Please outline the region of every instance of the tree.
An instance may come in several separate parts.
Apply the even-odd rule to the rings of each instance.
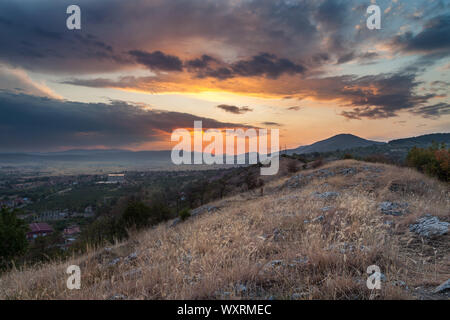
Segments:
[[[28,227],[25,222],[16,216],[18,210],[11,210],[4,207],[0,209],[0,266],[3,266],[11,260],[25,253],[28,246],[28,242],[26,238],[26,234],[28,230]]]
[[[151,216],[151,211],[149,207],[143,203],[139,201],[131,201],[128,205],[124,212],[122,216],[122,221],[124,226],[128,228],[134,226],[138,229],[148,225],[150,216]]]

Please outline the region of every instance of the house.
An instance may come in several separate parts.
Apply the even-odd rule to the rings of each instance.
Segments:
[[[26,235],[28,240],[31,240],[36,238],[40,236],[46,236],[49,234],[53,233],[53,229],[46,223],[32,223],[29,225],[30,231]]]
[[[125,174],[108,174],[108,183],[124,183],[125,181]]]
[[[79,226],[75,225],[67,228],[65,228],[63,232],[64,236],[72,236],[81,232]]]

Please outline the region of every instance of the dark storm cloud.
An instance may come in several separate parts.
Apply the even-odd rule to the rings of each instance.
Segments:
[[[409,52],[420,52],[431,53],[446,50],[446,56],[450,54],[450,14],[444,14],[430,19],[424,26],[422,31],[415,35],[411,31],[394,38],[393,43],[394,46],[399,48],[404,51]]]
[[[9,45],[0,47],[0,62],[30,70],[63,73],[83,73],[110,72],[130,68],[137,60],[151,69],[165,71],[181,71],[180,60],[186,61],[185,67],[204,70],[198,75],[224,79],[237,76],[262,76],[273,78],[285,73],[299,73],[330,63],[361,57],[350,52],[349,48],[356,52],[373,39],[383,39],[398,31],[389,29],[390,19],[383,20],[383,33],[355,33],[354,27],[365,15],[366,5],[357,0],[324,0],[320,1],[300,0],[273,1],[269,0],[227,1],[205,0],[135,0],[131,1],[115,0],[78,0],[82,15],[82,30],[71,31],[66,28],[66,7],[72,3],[68,0],[43,0],[37,1],[0,1],[0,39]],[[441,38],[448,33],[448,14],[430,20],[422,32],[415,36],[411,34],[397,39],[396,44],[407,50],[433,48],[448,42],[448,38]],[[211,67],[212,59],[225,60],[225,65]],[[134,57],[129,55],[130,50],[141,53]],[[271,54],[258,54],[265,51]]]
[[[311,17],[318,5],[310,1],[276,1],[268,0],[246,1],[184,0],[161,1],[157,0],[136,0],[132,2],[119,0],[77,0],[82,12],[82,29],[73,31],[66,29],[66,7],[72,3],[68,0],[56,1],[52,0],[31,1],[0,1],[0,37],[4,43],[9,43],[0,49],[0,61],[16,66],[40,71],[65,72],[93,72],[114,71],[128,67],[134,62],[127,53],[134,50],[151,53],[149,58],[138,54],[140,60],[146,65],[150,62],[151,67],[163,65],[168,70],[180,70],[179,61],[163,56],[163,52],[171,52],[184,60],[204,54],[201,59],[188,63],[192,67],[202,67],[212,55],[221,56],[225,50],[231,49],[239,57],[257,57],[259,52],[270,52],[290,60],[311,56],[320,44],[320,35]],[[240,70],[251,74],[260,72],[251,69],[256,60],[236,66]],[[296,67],[281,59],[271,62],[282,68]],[[265,72],[267,76],[277,76],[277,72],[269,65]],[[226,74],[225,70],[215,70],[216,74]],[[261,55],[260,60],[273,60]],[[196,41],[200,46],[192,46],[192,41]],[[212,52],[206,54],[205,48]]]
[[[152,70],[173,71],[183,71],[183,64],[181,60],[177,57],[172,55],[167,55],[160,51],[155,51],[151,53],[146,52],[138,50],[133,50],[128,53],[137,59],[135,60],[141,64]]]
[[[210,56],[206,55],[203,55],[199,58],[198,58],[186,61],[185,65],[186,65],[188,69],[200,70],[205,69],[209,67],[211,63],[216,62],[218,61],[214,58]]]
[[[243,61],[239,61],[231,66],[233,73],[243,77],[250,76],[258,76],[265,75],[269,78],[277,78],[284,73],[289,74],[303,73],[306,69],[303,65],[296,64],[289,60],[284,58],[279,58],[275,55],[267,53],[262,53],[258,55],[251,58],[253,59]]]
[[[237,107],[237,106],[221,104],[222,105],[218,105],[217,108],[221,109],[229,113],[238,114],[244,114],[244,113],[253,111],[254,110],[246,106],[241,107]]]
[[[222,122],[185,113],[143,109],[122,101],[114,101],[109,104],[97,103],[82,103],[56,100],[21,94],[13,94],[0,91],[0,150],[10,151],[51,150],[62,147],[84,147],[105,146],[113,148],[134,145],[163,139],[160,131],[171,133],[174,128],[192,128],[195,120],[203,120],[203,128],[242,127],[242,125]]]
[[[344,76],[329,78],[317,79],[311,89],[315,91],[315,96],[322,100],[327,100],[338,99],[343,101],[343,107],[352,107],[351,111],[344,111],[340,114],[346,118],[353,119],[371,118],[373,119],[395,117],[399,111],[409,111],[424,106],[431,99],[437,96],[434,94],[416,94],[416,88],[423,83],[416,79],[417,75],[413,73],[398,72],[400,73],[392,73],[359,77],[351,76]]]
[[[421,107],[417,109],[412,111],[415,114],[421,115],[422,117],[427,118],[438,118],[443,115],[447,115],[450,114],[450,104],[446,103],[440,103],[432,105]]]
[[[213,60],[208,60],[208,63],[200,63],[205,60],[195,60],[197,65],[202,65],[202,68],[196,68],[197,76],[201,78],[207,77],[211,77],[223,80],[235,77],[250,77],[263,76],[272,79],[276,79],[284,74],[301,74],[306,71],[306,67],[300,64],[297,64],[285,58],[278,58],[276,55],[267,53],[261,53],[246,60],[240,60],[228,65],[215,59],[215,66],[211,66],[209,62]]]

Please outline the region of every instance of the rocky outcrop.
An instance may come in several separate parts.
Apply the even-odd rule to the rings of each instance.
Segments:
[[[426,238],[443,235],[447,233],[449,228],[450,223],[441,221],[436,217],[428,214],[423,217],[417,220],[415,224],[410,225],[409,230],[419,235]]]
[[[449,292],[450,290],[450,279],[449,279],[443,283],[436,288],[433,292],[434,293],[442,293]]]

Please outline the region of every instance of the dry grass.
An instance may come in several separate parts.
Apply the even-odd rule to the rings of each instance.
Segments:
[[[0,278],[0,299],[107,299],[115,296],[130,299],[265,299],[272,297],[278,299],[399,299],[430,298],[429,289],[450,278],[448,235],[429,243],[408,232],[408,225],[424,213],[430,213],[448,221],[449,217],[449,191],[447,186],[409,169],[344,160],[332,163],[318,169],[300,172],[304,174],[324,169],[338,172],[343,168],[357,168],[361,171],[353,175],[338,175],[321,179],[317,178],[300,188],[290,188],[283,186],[287,178],[272,182],[265,187],[265,196],[260,196],[259,192],[242,194],[213,204],[221,210],[192,218],[172,228],[164,224],[138,234],[132,234],[129,241],[112,246],[110,251],[105,249],[91,250],[85,255],[66,262],[57,262],[26,270],[15,270]],[[386,216],[379,212],[378,202],[387,201],[409,202],[409,214],[400,217]],[[366,288],[367,266],[377,264],[388,279],[379,291]],[[82,286],[80,290],[67,290],[65,269],[72,264],[80,265],[82,273]],[[317,199],[312,192],[338,191],[340,196],[330,199]],[[136,251],[138,258],[127,262],[124,257]],[[107,263],[118,257],[122,257],[121,261],[112,267]],[[315,217],[323,216],[323,220],[311,222]],[[326,206],[331,207],[325,212],[321,210]],[[390,225],[386,224],[387,219],[394,222]],[[397,284],[402,280],[407,286]]]

